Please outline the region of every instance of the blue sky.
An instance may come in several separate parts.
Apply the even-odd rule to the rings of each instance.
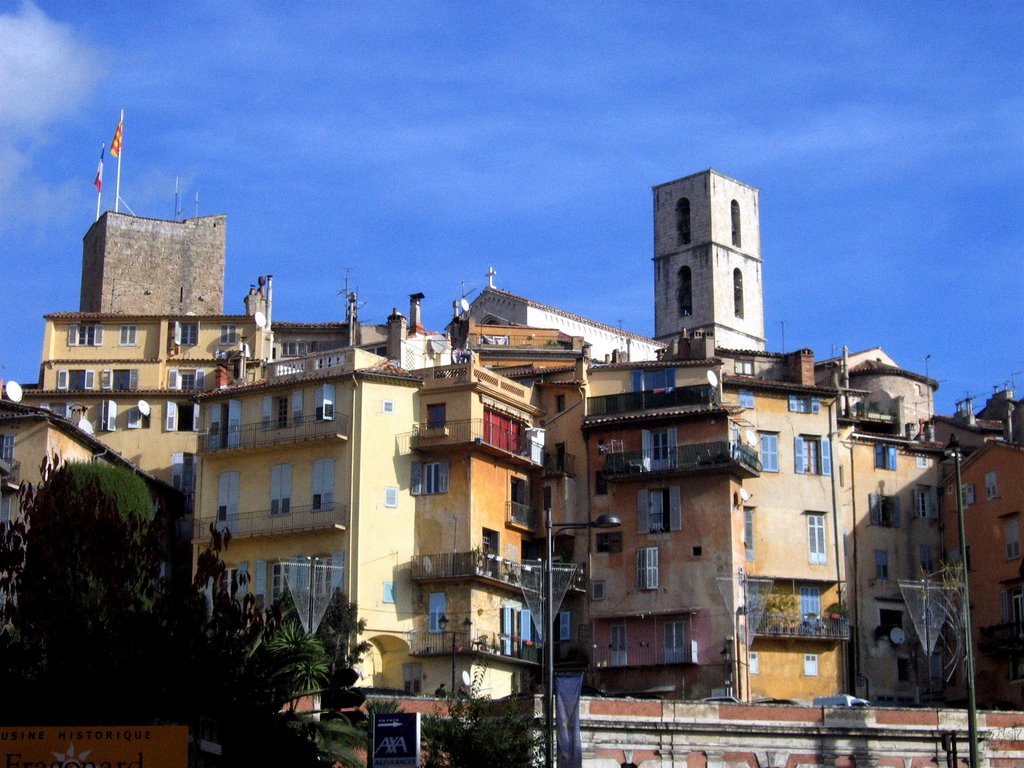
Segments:
[[[379,322],[422,290],[427,326],[440,330],[462,288],[480,290],[492,265],[497,287],[637,332],[653,334],[651,186],[711,167],[760,188],[768,349],[811,347],[820,359],[847,344],[853,351],[881,345],[901,364],[938,379],[941,412],[969,392],[978,400],[1013,381],[1024,395],[1024,7],[1020,2],[941,3],[689,2],[390,2],[0,2],[0,377],[30,383],[37,378],[45,312],[78,310],[82,238],[95,217],[94,174],[101,143],[110,141],[121,107],[126,111],[121,196],[138,216],[174,219],[174,178],[181,177],[183,217],[218,213],[228,214],[226,311],[242,312],[242,298],[259,273],[275,275],[275,320],[341,321],[346,274],[360,293],[362,321]],[[107,157],[103,208],[112,207],[116,164]]]

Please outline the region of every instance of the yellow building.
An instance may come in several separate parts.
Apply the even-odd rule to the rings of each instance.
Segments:
[[[198,396],[205,415],[200,443],[194,544],[197,552],[207,545],[212,525],[233,535],[224,559],[231,568],[248,573],[248,589],[266,604],[285,595],[287,579],[304,580],[312,557],[326,567],[317,569],[313,584],[314,599],[328,598],[338,587],[358,604],[360,617],[368,621],[364,638],[374,646],[362,666],[377,687],[402,688],[402,664],[408,655],[407,635],[417,612],[408,571],[414,536],[414,502],[409,490],[411,460],[397,451],[398,435],[407,431],[413,419],[419,379],[371,353],[351,348],[268,364],[266,380],[229,387]]]

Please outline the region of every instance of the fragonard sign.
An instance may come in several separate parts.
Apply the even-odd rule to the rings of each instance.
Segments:
[[[420,713],[394,713],[390,714],[374,713],[372,723],[372,735],[371,764],[372,768],[420,768]]]
[[[184,726],[91,726],[87,727],[42,727],[0,728],[0,768],[183,768],[187,765],[188,749],[188,729]]]

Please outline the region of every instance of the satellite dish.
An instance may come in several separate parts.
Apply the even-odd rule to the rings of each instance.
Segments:
[[[713,387],[716,388],[718,387],[718,378],[714,371],[708,370],[706,375],[708,383]]]
[[[470,307],[468,302],[465,298],[461,298],[459,302],[461,309],[464,313],[469,311]]]
[[[753,430],[748,429],[745,433],[745,437],[749,445],[753,446],[757,446],[757,436]]]
[[[14,402],[19,402],[22,400],[23,392],[22,387],[17,382],[12,380],[7,382],[5,386],[5,391],[8,399]]]
[[[149,403],[145,400],[139,400],[137,406],[139,412],[143,417],[151,415],[151,407]]]
[[[745,502],[751,498],[751,494],[748,490],[744,488],[740,488],[739,491],[740,498]]]
[[[468,687],[472,685],[472,679],[468,671],[464,670],[462,672],[462,683]]]
[[[892,628],[889,633],[889,638],[893,645],[897,645],[898,646],[903,644],[906,638],[906,634],[902,628],[897,626]]]
[[[254,315],[254,321],[257,327],[261,329],[265,328],[267,324],[267,320],[265,314],[257,310]]]
[[[83,416],[76,425],[77,427],[85,433],[90,435],[94,434],[94,430],[92,424]]]

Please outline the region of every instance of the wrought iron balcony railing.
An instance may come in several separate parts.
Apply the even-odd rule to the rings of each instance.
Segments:
[[[536,510],[529,505],[509,500],[506,504],[506,518],[507,522],[524,526],[532,530],[537,529],[540,524],[540,516],[537,510]]]
[[[989,653],[1004,651],[1009,652],[1019,652],[1024,650],[1024,623],[1015,621],[979,627],[979,649],[984,652]]]
[[[688,644],[666,648],[662,645],[636,643],[630,645],[624,649],[601,646],[592,648],[591,665],[598,668],[615,667],[655,666],[693,663],[692,649]]]
[[[245,538],[344,527],[349,526],[349,511],[347,505],[330,503],[326,507],[315,509],[311,506],[291,506],[286,514],[272,514],[270,510],[264,510],[227,515],[214,520],[207,518],[199,518],[194,521],[194,541],[200,541],[209,537],[211,523],[220,531],[229,531],[234,538]]]
[[[544,455],[544,472],[545,476],[555,476],[562,475],[572,477],[576,477],[575,462],[575,455],[567,453],[546,453]]]
[[[687,406],[705,406],[714,403],[715,389],[708,385],[693,385],[687,386],[654,390],[648,390],[587,398],[587,416],[607,415],[664,408]]]
[[[411,447],[415,449],[471,443],[498,449],[504,452],[522,457],[536,464],[542,463],[542,444],[530,439],[527,428],[511,429],[486,422],[482,419],[469,419],[465,420],[452,420],[436,423],[426,422],[415,425],[410,437]]]
[[[411,577],[413,581],[429,581],[441,579],[458,579],[477,576],[497,581],[519,588],[524,568],[523,563],[474,550],[467,552],[443,553],[413,556],[411,563]],[[585,566],[578,562],[568,589],[586,592],[588,580]],[[525,565],[526,569],[542,567],[539,560]]]
[[[347,437],[349,433],[349,423],[347,414],[335,414],[333,419],[325,420],[312,418],[292,419],[281,422],[275,419],[246,424],[235,427],[228,426],[226,430],[210,431],[199,436],[199,453],[210,453],[224,450],[254,448],[321,438],[339,437]]]
[[[759,474],[762,468],[756,450],[743,444],[726,441],[717,441],[706,443],[679,445],[659,453],[653,450],[606,453],[605,475],[610,480],[645,473],[692,471],[699,471],[737,466],[751,473]]]
[[[845,639],[849,637],[848,619],[844,616],[830,618],[807,616],[802,619],[785,613],[769,612],[762,615],[756,627],[756,634],[761,635],[779,637],[792,637],[834,639]]]
[[[410,654],[420,656],[450,656],[453,652],[453,636],[454,638],[454,654],[481,653],[508,658],[513,658],[535,663],[540,663],[542,656],[542,645],[529,640],[524,641],[519,637],[499,633],[458,630],[454,632],[448,631],[434,632],[423,630],[409,632]]]

